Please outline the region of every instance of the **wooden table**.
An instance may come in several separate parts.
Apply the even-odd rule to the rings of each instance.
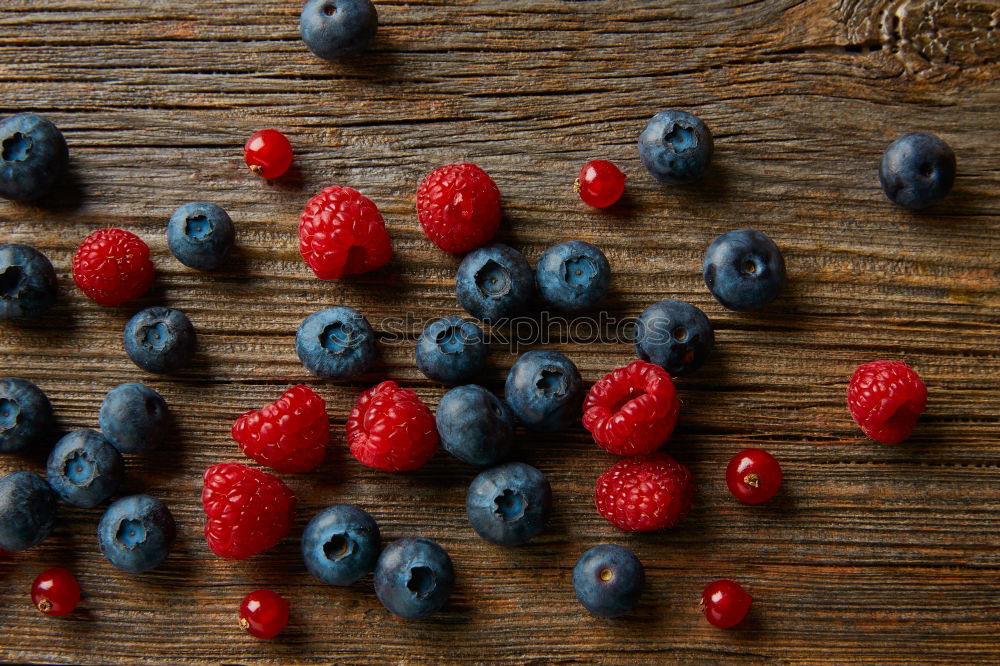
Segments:
[[[0,202],[0,242],[27,242],[48,253],[62,286],[58,305],[36,325],[0,325],[1,373],[32,379],[52,398],[61,431],[95,426],[102,395],[120,382],[140,379],[163,393],[176,416],[176,433],[157,455],[128,458],[126,492],[148,492],[167,501],[179,523],[179,543],[164,566],[142,577],[119,573],[100,555],[94,532],[101,511],[62,508],[58,527],[43,545],[0,561],[0,660],[62,662],[522,661],[697,662],[851,661],[984,663],[1000,661],[1000,275],[1000,177],[997,142],[1000,125],[1000,7],[995,0],[774,0],[378,2],[381,24],[374,49],[358,60],[332,66],[312,57],[297,36],[299,2],[72,0],[56,3],[9,0],[0,7],[0,93],[3,115],[32,109],[60,125],[72,150],[71,180],[44,208]],[[344,450],[343,423],[360,389],[388,377],[414,389],[433,406],[446,389],[422,378],[413,362],[412,338],[429,318],[463,314],[452,291],[457,259],[432,247],[415,223],[415,186],[435,165],[472,160],[490,172],[502,189],[505,218],[497,239],[522,249],[532,262],[552,243],[576,237],[602,246],[615,270],[608,315],[627,319],[662,297],[686,299],[704,309],[717,329],[717,352],[701,372],[677,382],[683,403],[680,425],[666,450],[691,467],[699,485],[693,514],[673,531],[639,536],[621,534],[593,510],[593,480],[614,461],[582,430],[518,436],[516,458],[538,466],[551,480],[557,502],[550,527],[534,544],[510,550],[487,545],[467,525],[462,500],[475,471],[442,453],[417,473],[390,475],[363,468]],[[210,463],[244,460],[228,433],[233,419],[303,381],[327,399],[335,436],[328,459],[315,473],[285,477],[300,499],[299,517],[290,537],[266,554],[239,563],[215,558],[201,536],[200,474]],[[306,574],[299,552],[300,529],[321,507],[345,501],[361,503],[379,520],[386,538],[428,535],[449,549],[459,574],[455,594],[442,613],[419,623],[394,619],[378,604],[368,579],[348,589],[327,587]],[[299,256],[295,223],[306,198],[329,184],[352,185],[379,204],[394,241],[395,257],[383,271],[335,283],[315,280]],[[307,313],[336,304],[360,308],[383,333],[386,317],[408,313],[407,342],[383,346],[379,365],[358,381],[334,384],[310,377],[294,354],[294,332]],[[700,259],[713,236],[741,226],[766,230],[784,250],[791,282],[781,300],[760,314],[736,314],[717,305],[701,281]],[[856,364],[882,358],[906,360],[930,386],[929,406],[908,443],[887,449],[863,437],[845,409],[845,386]],[[127,308],[102,308],[82,297],[70,278],[70,255],[87,233],[106,226],[132,229],[150,244],[159,273],[153,291]],[[927,213],[910,213],[886,202],[875,169],[883,148],[902,132],[935,131],[956,149],[960,172],[952,195]],[[716,153],[709,177],[693,187],[661,187],[643,171],[634,144],[648,117],[671,106],[697,112],[715,132]],[[575,600],[569,575],[579,553],[602,541],[633,547],[648,569],[647,593],[633,616],[617,622],[591,618]],[[121,327],[138,308],[165,303],[190,315],[201,345],[193,366],[174,377],[146,375],[121,350]],[[186,269],[167,251],[164,226],[173,209],[193,199],[225,206],[237,224],[238,250],[224,271],[211,275]],[[747,445],[768,449],[780,459],[787,477],[780,497],[764,506],[740,506],[724,488],[725,462]],[[282,592],[292,603],[292,621],[280,641],[256,641],[239,632],[235,615],[242,595],[261,586]],[[33,576],[51,564],[72,567],[85,589],[82,609],[67,619],[49,619],[33,609],[27,596]],[[255,178],[243,167],[241,146],[250,133],[269,126],[286,132],[297,150],[292,174],[272,184]],[[743,582],[755,597],[751,619],[738,631],[715,630],[697,611],[702,586],[722,576]],[[582,162],[610,158],[629,174],[628,198],[607,213],[587,209],[570,188]],[[570,354],[588,383],[635,357],[626,342],[553,343],[547,346]],[[498,343],[482,383],[498,392],[514,356]],[[0,471],[42,468],[47,451],[0,458]]]

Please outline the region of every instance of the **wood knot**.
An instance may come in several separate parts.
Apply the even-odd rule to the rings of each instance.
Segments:
[[[1000,13],[995,4],[972,0],[893,0],[882,11],[881,39],[902,61],[908,71],[925,75],[937,74],[946,76],[966,69],[1000,63],[1000,35],[996,34]]]

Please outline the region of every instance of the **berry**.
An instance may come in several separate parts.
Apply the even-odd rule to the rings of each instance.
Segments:
[[[250,593],[244,597],[240,605],[239,624],[242,629],[255,638],[264,639],[271,639],[280,633],[286,626],[289,618],[289,603],[280,595],[270,590],[262,589]]]
[[[579,418],[584,391],[580,374],[571,360],[561,353],[546,351],[533,350],[522,354],[512,366],[505,383],[505,399],[516,417],[529,429],[545,431],[559,430],[568,427]]]
[[[0,196],[17,201],[36,200],[50,192],[55,184],[66,171],[68,166],[68,148],[62,133],[51,121],[39,115],[28,113],[21,113],[5,119],[0,125]]]
[[[514,432],[514,417],[508,406],[483,387],[476,385],[458,386],[444,394],[437,408],[435,418],[442,445],[449,453],[467,463],[482,467],[494,465],[507,456],[513,446]]]
[[[490,244],[472,251],[462,260],[456,275],[456,295],[461,305],[469,314],[483,321],[494,321],[512,318],[525,312],[534,292],[534,275],[527,261],[521,253],[503,244]]]
[[[106,229],[92,233],[81,244],[73,257],[72,268],[74,281],[84,294],[102,306],[118,306],[134,300],[148,291],[154,279],[154,268],[148,246],[135,234],[119,229]]]
[[[595,208],[605,208],[612,205],[618,201],[624,192],[626,177],[613,162],[605,160],[593,160],[584,164],[574,185],[584,203]]]
[[[232,249],[235,238],[235,231],[231,218],[224,209],[215,204],[203,202],[193,202],[182,205],[174,213],[167,224],[167,241],[170,252],[184,265],[194,269],[206,271],[215,269],[222,265]]]
[[[670,374],[653,364],[638,360],[608,374],[593,385],[584,402],[583,424],[601,447],[617,455],[638,455],[652,453],[670,438],[676,424],[680,405]]]
[[[711,133],[702,120],[693,114],[677,110],[667,110],[658,113],[648,122],[638,140],[638,151],[642,163],[653,177],[662,182],[672,184],[690,184],[700,179],[706,173],[713,151],[713,139]]]
[[[162,501],[149,495],[139,494],[121,498],[110,505],[103,515],[98,526],[98,537],[100,548],[107,559],[117,568],[128,573],[139,574],[159,566],[169,555],[176,537],[176,525],[171,512]]]
[[[56,299],[58,288],[57,278],[53,266],[45,255],[29,246],[20,244],[8,244],[0,246],[0,320],[24,320],[38,318],[50,309]]]
[[[749,504],[758,504],[766,501],[775,495],[781,486],[782,474],[780,464],[771,454],[763,450],[751,448],[741,451],[732,458],[727,467],[726,480],[730,492],[740,501]]]
[[[425,327],[417,341],[415,352],[417,368],[426,376],[435,381],[447,384],[458,384],[471,380],[484,368],[488,349],[482,329],[475,324],[457,317],[446,317],[435,321]]]
[[[124,348],[130,359],[139,367],[149,372],[165,374],[174,372],[187,364],[194,352],[195,342],[195,333],[189,318],[180,311],[157,306],[138,311],[127,323],[124,330]]]
[[[432,413],[413,391],[402,389],[391,381],[385,381],[361,393],[354,408],[349,414],[346,425],[347,441],[353,456],[364,465],[385,471],[409,471],[419,468],[431,458],[437,450],[439,439]]]
[[[53,526],[57,510],[57,501],[56,496],[46,481],[33,472],[19,471],[0,478],[0,549],[10,552],[16,552],[35,546],[48,536]]]
[[[346,275],[364,273],[378,268],[388,262],[392,254],[392,245],[382,217],[375,204],[354,189],[334,186],[325,189],[310,199],[301,215],[299,227],[300,253],[317,278],[325,280],[338,279]]]
[[[330,585],[345,586],[350,585],[373,571],[381,549],[381,537],[378,525],[368,513],[356,505],[338,504],[327,508],[314,517],[307,525],[302,535],[301,548],[305,566],[311,574]]]
[[[890,201],[909,209],[921,209],[932,205],[947,195],[953,186],[956,173],[956,157],[951,147],[937,136],[927,133],[910,133],[904,135],[888,146],[881,159],[879,177],[883,191]]]
[[[573,570],[572,579],[577,598],[594,615],[611,618],[619,617],[629,612],[635,605],[641,592],[645,577],[643,565],[631,550],[621,546],[606,544],[602,544],[589,549],[579,559]]]
[[[164,443],[170,431],[171,419],[166,402],[158,392],[148,386],[138,383],[124,383],[109,391],[101,405],[99,415],[99,425],[106,439],[122,453],[139,454],[150,453]]]
[[[859,366],[853,374],[847,392],[848,407],[853,418],[867,436],[887,446],[898,444],[910,435],[920,414],[925,410],[927,398],[927,388],[916,372],[899,361],[876,361]]]
[[[611,276],[610,264],[600,249],[586,242],[575,240],[558,244],[547,249],[539,258],[535,273],[538,290],[544,303],[553,309],[565,312],[581,312],[595,307],[607,294]]]
[[[375,334],[367,319],[356,310],[346,307],[333,307],[309,315],[300,326],[296,335],[296,352],[303,365],[315,376],[328,379],[347,379],[363,373],[371,366],[376,357]]]
[[[80,600],[81,592],[79,584],[71,572],[63,568],[49,568],[41,573],[35,578],[31,590],[32,602],[39,611],[50,616],[64,616],[70,614],[76,607]]]
[[[211,551],[222,558],[244,559],[271,548],[287,535],[295,518],[295,498],[290,489],[276,476],[235,463],[225,463],[210,467],[205,471],[202,501],[206,515],[205,536]]]
[[[247,412],[236,420],[231,429],[232,436],[245,455],[259,463],[280,472],[310,472],[324,460],[330,437],[330,425],[323,398],[306,385],[297,385],[284,392],[280,398],[261,409]]]
[[[51,405],[46,395],[34,384],[26,380],[14,377],[0,378],[0,453],[15,453],[41,444],[50,431],[53,417]]]
[[[112,496],[118,489],[124,478],[124,462],[120,453],[97,431],[89,429],[80,429],[68,433],[59,440],[49,455],[46,468],[49,485],[66,503],[83,508],[94,508]]]
[[[686,376],[701,367],[712,351],[715,339],[712,325],[702,310],[686,302],[677,300],[663,300],[651,305],[643,311],[637,319],[634,331],[636,351],[639,358],[659,366],[673,376]]]
[[[543,530],[551,513],[552,497],[551,487],[545,476],[537,469],[524,463],[514,462],[500,465],[483,471],[470,484],[466,499],[466,509],[469,522],[478,534],[488,542],[506,546],[517,546],[528,542]]]
[[[426,177],[417,190],[416,205],[419,222],[428,238],[446,252],[458,254],[481,247],[490,241],[498,229],[501,217],[500,193],[495,183],[485,171],[473,164],[454,164],[436,168]]]
[[[272,129],[266,129],[255,133],[247,141],[244,147],[244,159],[247,166],[255,175],[268,179],[278,178],[286,173],[293,160],[293,149],[287,137],[279,131]]]
[[[598,512],[616,526],[625,531],[633,532],[657,530],[674,526],[686,517],[693,501],[694,485],[689,470],[664,453],[655,453],[651,455],[622,459],[597,479],[595,498]]]
[[[373,41],[378,25],[377,11],[371,0],[308,0],[302,10],[300,17],[300,34],[307,47],[318,57],[330,61],[357,55],[366,49]]]
[[[738,584],[729,580],[719,580],[709,584],[704,590],[701,602],[706,618],[710,624],[723,629],[733,627],[744,619],[750,608],[753,598]]]
[[[409,537],[393,542],[385,548],[379,558],[375,569],[374,584],[377,597],[385,608],[396,615],[405,619],[419,619],[429,616],[441,608],[451,595],[454,583],[454,571],[451,559],[446,551],[438,544],[430,539]]]
[[[761,309],[776,299],[786,284],[785,264],[780,250],[770,237],[763,233],[752,229],[742,229],[728,232],[717,237],[708,247],[703,264],[703,275],[705,283],[712,294],[726,308],[737,311],[748,311]]]

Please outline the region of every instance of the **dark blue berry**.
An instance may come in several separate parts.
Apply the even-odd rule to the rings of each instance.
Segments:
[[[435,414],[437,428],[443,447],[451,454],[467,463],[482,467],[496,464],[508,455],[513,445],[514,419],[509,407],[486,389],[477,385],[464,385],[450,390],[441,398]]]
[[[936,203],[949,193],[953,185],[957,168],[955,154],[948,144],[935,135],[927,133],[910,133],[904,135],[888,146],[881,159],[879,174],[882,189],[889,200],[901,206],[911,209],[921,209]]]
[[[346,379],[363,373],[370,367],[376,356],[375,335],[366,318],[356,310],[346,307],[334,307],[311,314],[301,323],[296,336],[296,351],[300,360],[309,371],[320,378]]]
[[[52,265],[46,256],[29,246],[20,244],[7,244],[0,247],[0,320],[20,320],[37,318],[46,312],[53,304],[56,298],[58,287],[56,275]]]
[[[579,600],[590,612],[598,616],[611,618],[622,616],[634,607],[641,592],[644,580],[644,566],[631,550],[617,545],[603,544],[591,548],[582,555],[574,568],[572,577],[574,589]]]
[[[48,536],[53,526],[57,511],[57,502],[56,495],[45,480],[34,472],[18,471],[0,478],[0,548],[13,553],[35,546]]]
[[[81,508],[94,508],[109,498],[117,491],[124,477],[124,462],[120,453],[97,431],[90,429],[80,429],[71,432],[61,438],[51,452],[47,462],[47,478],[52,489],[67,503]]]
[[[714,346],[714,333],[712,325],[702,310],[687,302],[676,300],[663,300],[649,306],[637,319],[635,329],[635,348],[640,359],[658,365],[673,376],[684,376],[697,370],[709,356]]]
[[[377,10],[371,0],[309,0],[305,5],[300,16],[300,32],[303,40],[309,49],[320,58],[331,61],[359,54],[367,48],[374,38],[378,24]]]
[[[703,266],[703,275],[705,283],[713,295],[723,306],[736,311],[750,311],[765,307],[776,299],[786,284],[785,263],[780,250],[769,236],[752,228],[727,232],[716,238],[707,249]]]
[[[49,192],[55,183],[66,171],[68,164],[68,148],[62,133],[50,120],[36,114],[22,113],[5,119],[0,125],[0,196],[9,199],[23,201],[38,199]]]
[[[561,353],[546,351],[532,350],[521,355],[511,368],[505,383],[505,399],[515,415],[526,427],[536,430],[557,430],[567,427],[578,420],[584,395],[584,389],[579,372],[571,360]]]
[[[673,184],[689,184],[701,178],[707,170],[713,151],[713,139],[709,130],[700,118],[687,112],[676,110],[667,110],[658,113],[649,121],[638,140],[638,148],[641,161],[652,176],[662,182]]]
[[[544,528],[551,512],[552,494],[549,482],[539,470],[525,463],[513,462],[500,465],[483,471],[471,483],[467,493],[466,504],[467,515],[470,523],[477,533],[485,540],[498,545],[513,546],[524,544],[539,534]]]
[[[162,501],[147,495],[132,495],[117,500],[108,507],[98,524],[98,538],[100,547],[106,558],[118,569],[131,573],[142,573],[158,566],[166,559],[174,543],[176,532],[175,521],[170,511]]]
[[[150,372],[165,374],[173,372],[185,365],[193,355],[195,344],[195,332],[189,319],[182,312],[164,307],[155,306],[143,310],[135,314],[127,323],[124,332],[124,347],[129,358],[139,367]]]
[[[437,543],[429,539],[417,537],[410,537],[393,542],[385,548],[379,558],[375,569],[374,582],[376,595],[384,607],[396,615],[405,619],[419,619],[429,616],[441,608],[451,595],[454,583],[454,572],[451,559],[446,551]]]
[[[419,370],[430,379],[447,384],[456,384],[468,381],[477,375],[484,367],[488,350],[482,329],[473,323],[458,317],[447,317],[435,321],[424,328],[416,343],[416,364]]]
[[[302,535],[301,548],[304,561],[309,572],[330,585],[347,586],[361,579],[373,570],[381,549],[380,531],[376,522],[369,514],[356,505],[341,504],[326,508],[309,522]]]
[[[109,391],[102,403],[99,414],[99,425],[104,435],[110,443],[122,453],[139,454],[149,453],[160,446],[165,440],[168,434],[171,420],[166,402],[158,392],[144,384],[136,383],[124,383]]]
[[[534,291],[534,276],[527,261],[521,253],[504,244],[490,244],[472,251],[462,260],[456,275],[456,295],[463,308],[473,316],[484,321],[496,321],[520,316],[527,310]]]
[[[26,380],[13,377],[0,378],[0,453],[12,453],[21,451],[31,446],[41,444],[50,430],[53,416],[51,405],[46,395],[34,384]]]
[[[547,249],[539,259],[536,269],[536,283],[543,302],[551,308],[566,312],[579,312],[595,308],[608,292],[611,275],[609,262],[601,250],[595,246],[579,240],[574,240],[558,244]]]
[[[235,231],[231,218],[224,209],[215,204],[203,202],[192,202],[183,205],[176,210],[169,220],[167,228],[167,239],[169,250],[182,263],[191,268],[206,271],[218,268],[228,256],[235,240]]]

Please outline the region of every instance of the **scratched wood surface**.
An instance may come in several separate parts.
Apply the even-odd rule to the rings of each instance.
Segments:
[[[38,548],[0,560],[0,661],[225,663],[523,661],[740,663],[830,661],[997,663],[1000,659],[1000,153],[1000,5],[994,0],[777,0],[378,2],[381,23],[374,49],[356,61],[333,66],[313,58],[297,36],[299,2],[69,0],[57,3],[7,0],[0,5],[0,115],[32,110],[53,118],[71,145],[72,175],[46,208],[0,202],[0,241],[35,244],[54,261],[61,287],[58,305],[38,324],[0,327],[1,374],[27,377],[49,393],[61,431],[95,426],[103,393],[124,380],[143,380],[163,393],[177,418],[170,444],[152,457],[128,457],[125,492],[147,492],[165,499],[179,522],[179,542],[164,566],[142,577],[119,573],[100,556],[94,531],[101,511],[63,508],[54,534]],[[661,297],[687,299],[707,311],[717,330],[717,353],[697,375],[677,381],[684,409],[668,451],[692,468],[698,483],[695,509],[683,525],[664,533],[632,537],[618,532],[592,509],[593,480],[613,462],[579,427],[557,434],[521,434],[515,456],[548,474],[557,499],[550,528],[533,544],[513,550],[479,540],[466,522],[463,499],[475,471],[442,454],[415,474],[389,475],[365,469],[346,453],[341,432],[359,390],[391,377],[435,405],[445,389],[422,378],[413,362],[412,338],[429,318],[462,313],[452,290],[457,259],[435,249],[418,230],[412,202],[417,183],[435,165],[472,160],[491,173],[502,189],[505,217],[498,239],[521,248],[532,263],[551,243],[578,237],[603,247],[614,269],[608,316],[627,320]],[[314,473],[284,477],[301,501],[295,529],[277,548],[245,562],[212,557],[201,536],[200,475],[213,462],[244,460],[228,434],[233,419],[303,381],[326,398],[335,435],[327,461]],[[322,507],[345,500],[362,504],[380,521],[387,541],[412,534],[435,538],[451,552],[458,574],[455,594],[441,613],[421,623],[395,620],[378,604],[368,579],[348,589],[326,587],[306,574],[298,553],[301,528]],[[353,185],[380,205],[394,242],[393,262],[373,274],[339,282],[317,282],[297,254],[296,221],[306,198],[328,184]],[[706,291],[699,272],[704,248],[721,231],[750,226],[767,231],[785,251],[790,285],[778,303],[756,316],[726,312]],[[844,387],[856,364],[881,358],[903,359],[919,371],[931,390],[928,408],[908,443],[889,449],[863,438],[845,410]],[[114,226],[133,230],[150,243],[158,271],[154,290],[128,308],[104,309],[81,297],[70,277],[71,251],[92,230]],[[294,356],[294,331],[307,313],[336,304],[359,307],[385,337],[378,366],[357,381],[339,384],[312,379]],[[890,140],[914,129],[937,132],[954,147],[960,168],[955,191],[938,207],[915,215],[887,204],[877,184],[876,161]],[[633,145],[648,116],[674,106],[703,116],[717,139],[713,167],[704,182],[684,189],[659,186],[644,173]],[[603,541],[632,546],[648,568],[647,592],[635,613],[620,622],[592,618],[575,602],[570,571],[582,550]],[[192,367],[170,378],[145,374],[130,364],[119,343],[122,327],[133,311],[165,303],[191,316],[200,346]],[[175,207],[193,199],[224,205],[237,224],[237,251],[225,270],[210,275],[186,269],[167,252],[164,224]],[[739,506],[725,490],[724,467],[733,452],[750,445],[770,449],[782,462],[787,482],[778,498],[763,507]],[[277,590],[292,602],[292,621],[280,641],[254,641],[235,625],[239,599],[260,586]],[[750,620],[738,631],[713,630],[696,609],[701,587],[721,576],[742,581],[756,598]],[[627,198],[610,212],[589,211],[570,190],[578,166],[597,157],[615,160],[629,175]],[[51,564],[71,567],[84,588],[81,610],[65,620],[41,616],[27,598],[33,576]],[[295,144],[296,165],[280,182],[264,183],[244,170],[241,147],[249,133],[279,127]],[[635,357],[626,341],[548,341],[575,360],[588,383]],[[515,355],[498,342],[481,382],[498,392]],[[0,472],[42,468],[47,450],[1,457]],[[389,344],[390,317],[401,316],[408,338]]]

